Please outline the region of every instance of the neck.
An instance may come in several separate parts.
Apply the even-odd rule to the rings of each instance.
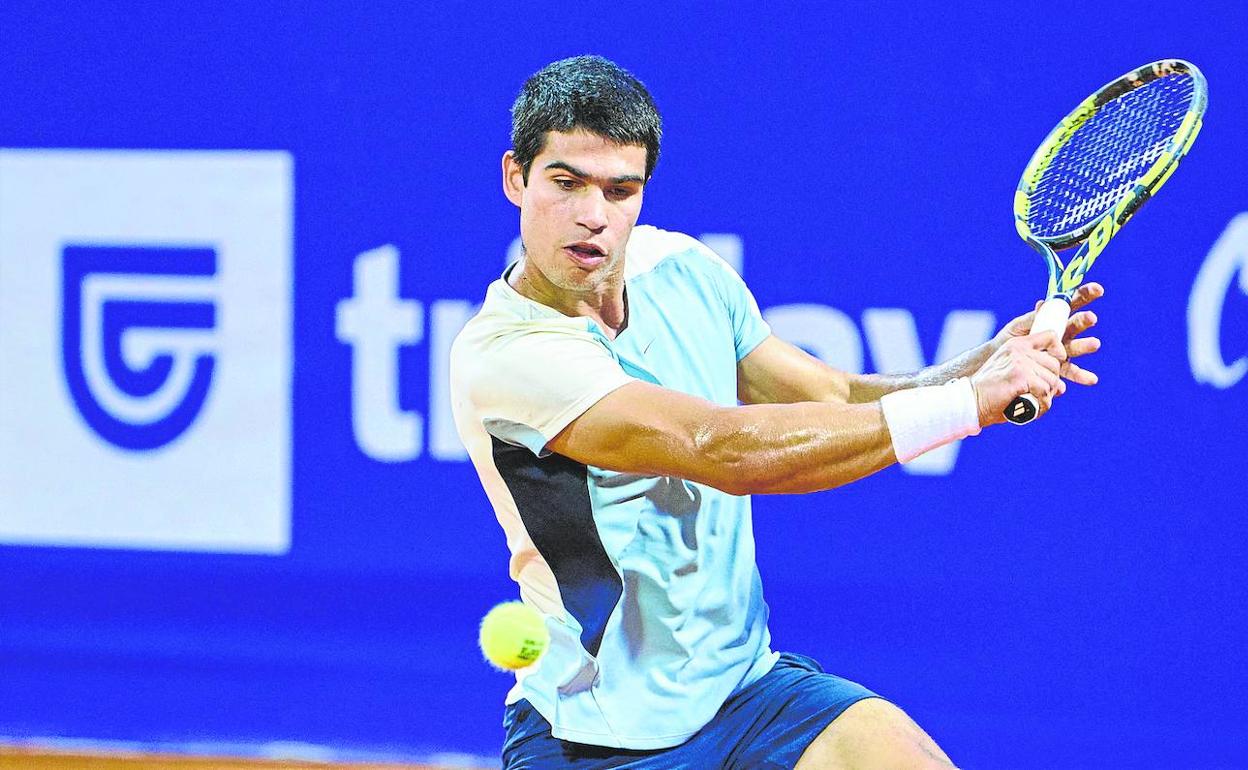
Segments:
[[[627,306],[623,274],[622,270],[607,275],[603,281],[589,290],[582,292],[571,291],[556,286],[537,270],[531,267],[526,259],[518,267],[511,270],[507,277],[508,283],[521,295],[554,309],[569,317],[587,317],[595,321],[612,339],[627,326]]]

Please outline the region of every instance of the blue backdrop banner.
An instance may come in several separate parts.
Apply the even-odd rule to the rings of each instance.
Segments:
[[[759,556],[776,648],[805,653],[903,705],[963,767],[1231,766],[1248,746],[1244,519],[1248,509],[1248,198],[1244,193],[1248,99],[1242,68],[1248,5],[1227,2],[1189,10],[1151,1],[1093,8],[1073,1],[978,4],[887,2],[767,6],[555,3],[513,8],[395,3],[228,7],[124,1],[103,6],[5,2],[0,17],[0,377],[0,737],[256,747],[292,743],[398,755],[497,754],[507,677],[490,670],[475,647],[476,622],[493,603],[514,597],[503,536],[453,429],[446,376],[449,344],[518,247],[518,214],[501,194],[499,160],[508,147],[509,107],[523,79],[550,60],[598,52],[631,69],[650,87],[666,121],[663,150],[640,221],[701,238],[743,274],[775,332],[846,371],[911,371],[982,342],[1044,294],[1044,264],[1013,232],[1011,193],[1033,148],[1080,98],[1133,67],[1168,56],[1196,62],[1210,82],[1205,128],[1180,171],[1111,244],[1089,277],[1102,282],[1096,388],[1074,389],[1036,426],[997,429],[830,493],[754,500]]]

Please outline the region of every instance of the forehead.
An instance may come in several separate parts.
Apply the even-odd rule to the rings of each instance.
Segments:
[[[533,166],[540,169],[553,162],[562,162],[593,175],[605,177],[644,176],[647,157],[647,149],[640,145],[625,145],[616,143],[600,135],[583,130],[577,129],[569,132],[551,131],[546,133],[544,148],[534,159]]]

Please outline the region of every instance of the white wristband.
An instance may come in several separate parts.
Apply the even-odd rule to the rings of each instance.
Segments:
[[[958,378],[943,385],[912,388],[889,393],[881,399],[883,414],[890,433],[895,454],[900,462],[906,463],[932,449],[980,432],[976,398],[969,378]]]

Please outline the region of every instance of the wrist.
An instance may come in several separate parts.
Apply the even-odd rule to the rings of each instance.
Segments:
[[[943,385],[912,388],[888,393],[879,401],[889,430],[895,454],[900,462],[905,463],[932,449],[981,432],[977,393],[968,378],[957,378]]]
[[[981,428],[994,423],[993,416],[990,406],[983,394],[980,385],[974,376],[966,378],[971,386],[975,401],[977,415],[979,424]]]

